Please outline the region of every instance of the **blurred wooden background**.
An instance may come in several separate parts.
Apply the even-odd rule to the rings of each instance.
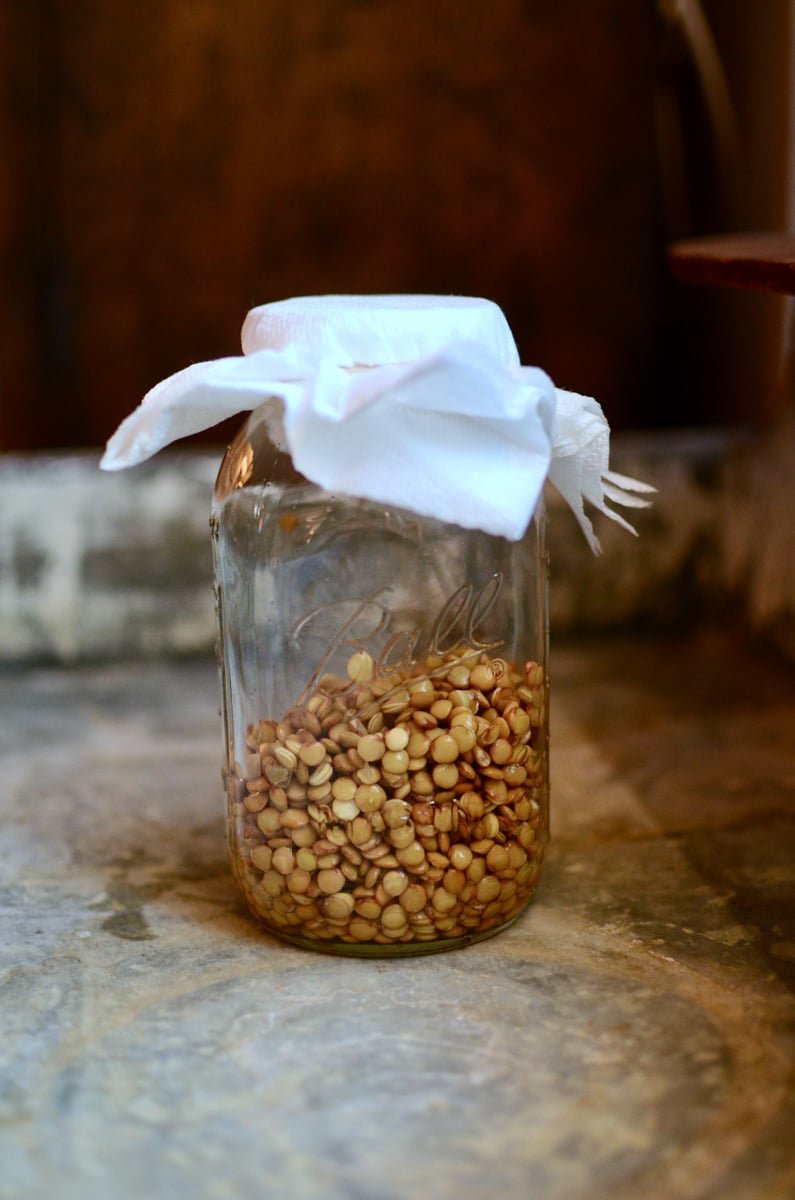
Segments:
[[[660,391],[666,377],[666,307],[654,100],[660,65],[659,29],[654,0],[237,0],[0,0],[0,143],[5,179],[0,196],[0,449],[100,445],[152,384],[192,361],[238,352],[241,319],[251,305],[306,292],[453,291],[490,296],[504,306],[525,361],[545,367],[560,385],[599,397],[615,427],[677,423],[684,414]]]

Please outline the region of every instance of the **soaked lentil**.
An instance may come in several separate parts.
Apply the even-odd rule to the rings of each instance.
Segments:
[[[307,943],[348,943],[410,948],[412,943],[443,947],[502,927],[521,913],[537,886],[546,836],[545,673],[534,661],[520,667],[460,648],[381,680],[368,653],[358,650],[348,662],[348,679],[325,677],[304,706],[292,708],[278,721],[266,719],[247,730],[247,754],[233,777],[232,818],[236,825],[236,870],[252,912],[271,930]]]

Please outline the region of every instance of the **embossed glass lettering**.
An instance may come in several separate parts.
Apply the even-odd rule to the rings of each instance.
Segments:
[[[333,633],[321,658],[298,702],[302,702],[313,692],[323,692],[320,682],[338,650],[369,650],[374,660],[374,679],[385,678],[401,670],[407,670],[429,656],[442,656],[457,646],[467,646],[475,653],[494,650],[502,644],[502,639],[484,640],[478,633],[495,607],[503,585],[503,574],[495,573],[476,589],[470,583],[463,584],[452,593],[440,608],[427,633],[419,628],[397,631],[379,648],[378,640],[388,627],[391,613],[385,601],[391,589],[384,587],[355,603],[351,614],[344,618]],[[302,635],[335,628],[333,617],[343,615],[341,606],[337,604],[318,607],[300,619],[292,628],[289,639],[292,644],[300,643]],[[346,693],[337,689],[337,696]]]

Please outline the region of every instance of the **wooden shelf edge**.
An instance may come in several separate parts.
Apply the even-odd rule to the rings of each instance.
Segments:
[[[795,235],[776,233],[743,233],[682,240],[670,244],[667,249],[667,260],[672,276],[680,282],[694,285],[759,290],[795,295]]]

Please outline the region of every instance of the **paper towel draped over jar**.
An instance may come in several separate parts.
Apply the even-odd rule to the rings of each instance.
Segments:
[[[191,365],[156,385],[110,439],[100,466],[110,471],[141,463],[173,441],[208,428],[234,414],[262,408],[272,430],[282,439],[298,471],[319,486],[518,541],[525,534],[547,477],[557,487],[574,512],[593,550],[600,548],[584,508],[584,500],[634,533],[633,529],[606,501],[629,507],[644,507],[653,488],[609,470],[609,426],[597,401],[555,387],[546,372],[522,365],[508,322],[497,304],[482,298],[421,295],[342,295],[295,298],[262,305],[249,311],[242,330],[243,355]]]

